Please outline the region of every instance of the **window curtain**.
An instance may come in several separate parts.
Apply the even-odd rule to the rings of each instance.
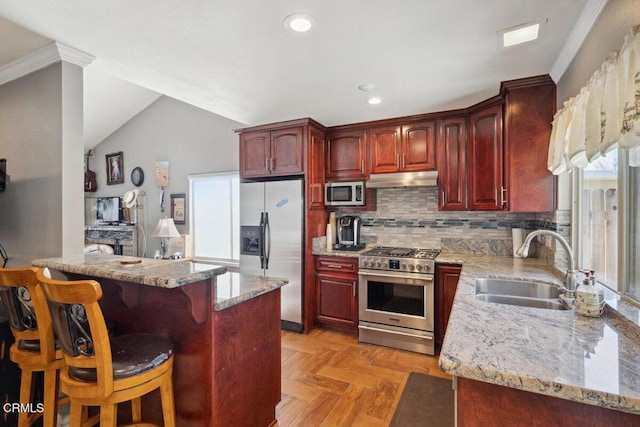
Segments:
[[[567,171],[574,167],[583,168],[598,157],[604,155],[616,146],[630,150],[630,165],[634,167],[640,166],[640,25],[633,27],[625,37],[624,43],[620,51],[612,52],[577,95],[564,103],[563,107],[554,116],[548,156],[548,170],[557,175]]]

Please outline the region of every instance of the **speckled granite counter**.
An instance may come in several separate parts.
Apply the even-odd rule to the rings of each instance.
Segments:
[[[219,311],[266,293],[283,286],[288,283],[288,279],[266,277],[248,274],[233,272],[228,272],[225,274],[217,276],[214,310]]]
[[[81,256],[58,258],[35,259],[31,264],[37,267],[46,267],[66,273],[71,273],[109,279],[120,280],[140,284],[168,288],[173,288],[215,277],[226,272],[226,267],[192,262],[183,262],[179,260],[161,260],[104,254],[86,254]],[[130,263],[139,260],[141,263]]]
[[[275,407],[281,398],[280,289],[289,280],[226,272],[226,267],[175,260],[159,260],[99,254],[34,260],[33,265],[58,270],[66,274],[70,280],[97,279],[103,291],[100,306],[106,318],[110,320],[116,334],[137,333],[154,333],[166,336],[174,343],[174,378],[176,425],[187,427],[239,425],[273,425],[275,421]],[[157,406],[143,404],[143,419],[161,423],[162,415]],[[121,261],[138,261],[142,262],[122,265]]]
[[[437,259],[438,263],[463,264],[462,271],[439,361],[441,369],[451,375],[635,414],[640,414],[640,332],[637,309],[624,306],[616,295],[610,292],[606,296],[608,305],[605,315],[600,318],[590,318],[577,315],[574,311],[549,310],[483,302],[475,299],[475,277],[495,277],[539,280],[558,284],[562,282],[562,276],[550,272],[543,261],[532,259],[441,253]],[[628,319],[631,311],[636,315]]]

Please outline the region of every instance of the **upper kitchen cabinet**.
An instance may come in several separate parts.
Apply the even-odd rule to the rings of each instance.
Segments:
[[[371,157],[371,173],[382,173],[427,171],[436,169],[436,130],[435,121],[426,121],[396,126],[387,126],[373,127],[369,129],[369,142]]]
[[[240,138],[240,173],[243,178],[302,174],[304,170],[304,163],[303,126],[282,129],[278,129],[271,131],[260,131],[241,133]]]
[[[555,180],[547,168],[548,147],[551,131],[551,125],[556,109],[556,85],[548,75],[502,82],[501,92],[505,102],[504,139],[504,163],[506,195],[506,209],[515,212],[547,212],[555,210]]]
[[[332,131],[327,134],[326,153],[326,178],[329,180],[342,180],[359,179],[364,180],[367,176],[367,166],[366,162],[368,146],[366,129],[348,129],[346,130],[338,130]]]
[[[440,120],[438,126],[438,169],[439,195],[440,201],[439,210],[467,210],[467,183],[467,148],[468,144],[467,129],[467,116],[459,116]]]
[[[469,209],[474,210],[502,210],[504,205],[503,166],[503,147],[502,104],[493,105],[471,112],[470,119],[469,152]]]

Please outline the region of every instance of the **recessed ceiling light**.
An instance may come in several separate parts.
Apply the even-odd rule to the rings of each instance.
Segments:
[[[305,14],[293,14],[288,16],[284,20],[284,26],[288,29],[297,32],[306,32],[310,30],[314,26],[316,22],[315,18]]]
[[[500,47],[509,47],[535,40],[539,38],[542,26],[547,21],[546,20],[540,20],[533,22],[527,23],[501,30],[498,33]]]
[[[382,101],[382,99],[378,97],[370,97],[372,98],[368,98],[365,102],[370,105],[377,105],[381,103]]]

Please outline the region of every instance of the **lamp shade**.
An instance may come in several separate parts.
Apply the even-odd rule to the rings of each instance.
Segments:
[[[165,218],[159,220],[153,232],[152,231],[152,236],[161,237],[180,237],[180,234],[177,229],[172,218]]]

